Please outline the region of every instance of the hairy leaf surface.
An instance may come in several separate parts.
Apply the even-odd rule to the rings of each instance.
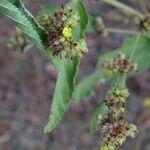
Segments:
[[[79,59],[78,57],[75,57],[73,61],[69,61],[67,60],[62,62],[62,64],[58,75],[58,79],[56,85],[55,91],[51,108],[51,112],[48,123],[47,124],[45,127],[44,132],[51,132],[56,126],[62,118],[64,114],[68,108],[70,104],[70,102],[74,88],[75,79],[78,67]]]
[[[60,65],[58,78],[54,95],[51,110],[51,112],[48,123],[47,124],[45,127],[44,131],[45,133],[50,132],[55,128],[62,118],[67,110],[70,104],[70,103],[74,89],[75,78],[78,70],[77,68],[79,63],[79,59],[75,57],[73,60],[70,60],[62,62],[62,65]],[[86,12],[81,1],[79,0],[75,0],[70,6],[74,8],[74,6],[76,6],[75,9],[79,12],[81,21],[79,27],[82,27],[82,31],[81,29],[77,36],[79,41],[82,38],[84,38],[80,35],[84,35],[84,30],[85,32],[87,25],[85,24],[89,21],[85,19],[83,15],[81,15],[81,11],[85,16]],[[84,20],[85,20],[87,21],[83,21]],[[72,5],[73,4],[75,5]]]

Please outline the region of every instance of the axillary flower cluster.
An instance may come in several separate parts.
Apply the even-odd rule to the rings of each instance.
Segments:
[[[130,63],[130,61],[126,57],[125,55],[120,53],[120,54],[117,55],[117,57],[111,58],[102,65],[102,67],[106,68],[114,73],[117,73],[118,72],[122,74],[126,74],[132,71],[138,71],[137,66],[137,64],[134,64]]]
[[[123,89],[117,88],[111,90],[104,99],[104,101],[106,104],[109,110],[108,114],[107,115],[103,117],[99,117],[100,120],[101,118],[102,123],[102,127],[103,145],[101,149],[102,150],[114,150],[122,145],[128,137],[134,137],[137,132],[137,127],[133,124],[130,123],[126,120],[124,118],[125,107],[126,99],[127,98],[129,94],[127,89]]]
[[[75,31],[76,33],[76,29],[80,24],[80,18],[77,11],[75,11],[67,6],[60,5],[62,6],[54,13],[53,17],[49,18],[47,15],[43,15],[38,18],[39,21],[47,33],[47,49],[53,50],[52,51],[53,55],[58,56],[61,58],[72,58],[77,55],[78,55],[82,56],[86,51],[87,53],[87,49],[85,41],[83,40],[76,41],[74,37]]]
[[[134,124],[130,123],[126,120],[125,121],[124,115],[125,111],[126,99],[129,95],[128,89],[127,89],[123,87],[117,86],[113,88],[107,93],[107,94],[104,99],[104,101],[108,108],[108,111],[107,115],[103,116],[101,114],[98,118],[101,123],[102,127],[102,135],[103,141],[102,139],[103,145],[100,150],[115,150],[121,146],[125,141],[127,138],[128,137],[134,137],[138,131],[136,126]],[[109,60],[103,64],[103,68],[104,67],[115,72],[118,72],[122,75],[131,71],[136,71],[137,69],[138,68],[134,66],[136,65],[132,65],[125,55],[121,55],[119,54],[118,56],[114,58]]]

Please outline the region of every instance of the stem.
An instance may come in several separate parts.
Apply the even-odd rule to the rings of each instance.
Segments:
[[[131,15],[136,16],[141,19],[145,18],[144,17],[144,15],[138,11],[120,2],[116,0],[98,0],[96,1],[101,1],[111,5],[117,8],[124,13],[128,15]]]
[[[131,61],[133,57],[133,55],[134,55],[138,45],[141,35],[141,33],[139,33],[136,38],[135,41],[135,42],[132,49],[129,59],[129,61]],[[122,76],[122,87],[125,87],[125,84],[127,76],[126,74]]]
[[[139,31],[128,30],[122,29],[108,28],[105,29],[109,32],[107,33],[115,33],[122,34],[133,35],[137,35],[141,32]],[[141,35],[148,37],[150,37],[150,33],[141,33]]]
[[[127,34],[131,35],[129,34],[134,35],[136,35],[140,32],[136,31],[128,30],[120,29],[110,28],[106,28],[107,31],[113,33]]]

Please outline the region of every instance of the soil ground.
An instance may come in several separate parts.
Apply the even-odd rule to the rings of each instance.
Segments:
[[[15,25],[8,19],[4,15],[0,14],[0,150],[98,150],[100,146],[100,132],[94,136],[89,133],[90,122],[94,111],[96,107],[102,100],[109,85],[100,85],[95,87],[96,96],[92,96],[83,102],[79,102],[73,101],[70,108],[61,122],[55,130],[50,134],[43,134],[43,128],[48,118],[53,95],[57,76],[57,71],[52,66],[52,65],[33,49],[26,53],[22,54],[13,49],[6,48],[5,43],[9,37],[14,35]],[[128,85],[130,89],[131,95],[128,101],[126,117],[131,121],[137,124],[140,132],[135,139],[129,139],[125,145],[120,150],[150,150],[150,109],[143,106],[143,102],[145,98],[150,97],[150,70],[128,80]],[[98,56],[109,51],[120,47],[120,45],[127,36],[119,35],[111,35],[106,39],[102,38],[96,33],[91,32],[87,34],[87,39],[89,50],[90,50],[81,63],[79,74],[78,81],[88,74],[94,71]],[[119,13],[115,9],[102,4],[94,4],[90,1],[84,0],[86,6],[92,15],[99,15],[104,16],[107,23],[107,25],[114,27],[127,27],[118,23],[111,21],[114,16]],[[37,15],[41,5],[46,4],[59,4],[64,3],[64,0],[52,0],[31,0],[33,1],[25,0],[24,1],[31,12],[35,15]],[[139,7],[134,0],[131,0],[127,2],[138,9]]]

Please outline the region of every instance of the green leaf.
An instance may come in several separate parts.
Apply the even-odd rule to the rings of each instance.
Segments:
[[[35,45],[35,46],[39,48],[39,52],[41,52],[44,56],[50,60],[59,71],[59,73],[55,91],[52,104],[51,115],[50,119],[46,127],[45,128],[45,132],[48,132],[55,128],[56,126],[62,118],[69,106],[73,91],[74,91],[75,80],[79,63],[79,59],[80,58],[76,57],[71,60],[62,60],[52,56],[52,52],[49,50],[45,50],[44,43],[46,36],[45,32],[43,30],[38,24],[30,13],[19,0],[0,0],[0,11],[10,18],[10,19],[14,21],[17,27],[28,36],[28,37]],[[84,11],[86,10],[82,10],[82,14],[80,8],[84,7],[81,1],[77,1],[75,9],[78,11],[81,19],[80,25],[78,26],[82,27],[82,31],[81,29],[79,35],[77,35],[79,40],[82,39],[80,35],[84,35],[84,33],[86,26],[87,21],[82,21],[86,19],[88,18],[81,18],[84,17],[86,13]],[[74,8],[74,5],[71,6]]]
[[[80,26],[79,24],[76,28],[76,32],[75,30],[74,34],[75,32],[74,37],[77,41],[78,40],[82,38],[84,38],[85,33],[84,35],[86,29],[87,29],[89,17],[88,19],[88,13],[85,7],[84,8],[84,4],[80,1],[82,0],[72,0],[71,4],[70,2],[70,6],[71,6],[77,10],[79,14],[80,18]]]
[[[59,8],[57,6],[53,6],[43,5],[40,9],[39,13],[42,14],[46,14],[50,17],[52,17],[57,10]]]
[[[103,116],[107,114],[108,112],[108,108],[104,102],[96,109],[96,110],[93,117],[91,124],[90,132],[93,134],[100,128],[101,124],[99,117],[99,115]]]
[[[96,71],[90,75],[89,75],[80,82],[76,87],[73,95],[73,99],[79,100],[80,101],[84,100],[86,97],[91,96],[92,90],[94,86],[100,83],[102,83],[106,82],[107,77],[109,76],[106,71],[107,70],[101,69],[100,71]]]
[[[34,18],[31,14],[24,6],[20,1],[21,0],[0,0],[0,11],[8,17],[13,21],[14,21],[16,25],[21,31],[27,35],[27,36],[31,41],[37,47],[39,52],[45,57],[53,63],[55,67],[58,67],[59,63],[59,60],[55,57],[53,57],[51,51],[45,51],[44,43],[46,36],[45,32],[43,30],[38,24]]]
[[[50,132],[53,130],[60,121],[62,118],[64,114],[68,108],[70,104],[71,96],[72,98],[72,93],[74,89],[74,85],[77,72],[78,67],[79,59],[80,58],[76,57],[72,60],[74,61],[69,60],[63,61],[61,67],[59,71],[58,79],[56,85],[55,91],[52,104],[50,117],[48,122],[46,126],[45,127],[44,131],[45,133]]]
[[[130,52],[134,44],[135,38],[134,38],[125,42],[121,48],[100,56],[98,63],[97,71],[96,71],[90,75],[89,75],[86,77],[80,82],[79,83],[75,89],[73,98],[77,100],[83,100],[86,98],[84,97],[90,96],[93,90],[93,87],[98,84],[103,83],[103,81],[107,81],[111,80],[111,72],[109,75],[109,72],[106,72],[102,69],[99,66],[103,63],[109,58],[116,56],[121,50],[128,56],[130,55]],[[146,37],[141,37],[139,43],[137,47],[137,49],[133,58],[133,62],[138,64],[139,72],[140,73],[150,68],[150,39]]]
[[[134,62],[132,63],[137,63],[138,65],[139,73],[140,73],[150,68],[150,39],[147,37],[141,37],[136,50],[132,60]],[[98,65],[98,66],[105,62],[106,60],[106,59],[116,56],[119,52],[123,52],[124,53],[129,57],[135,41],[135,38],[132,38],[125,42],[121,48],[117,50],[111,52],[107,54],[106,54],[99,58]]]
[[[89,19],[88,23],[87,32],[89,32],[90,33],[95,31],[94,22],[94,16],[93,16],[89,14],[89,18],[88,16]]]
[[[42,43],[42,39],[41,39],[40,35],[44,34],[44,33],[40,27],[38,27],[37,23],[32,19],[34,18],[30,16],[32,15],[26,11],[24,7],[19,0],[17,1],[12,1],[12,2],[8,0],[0,0],[0,11],[3,13],[16,23],[16,25],[21,31],[25,33],[28,37],[40,50],[44,49],[44,47]]]
[[[76,57],[72,60],[67,60],[60,63],[62,63],[59,67],[59,73],[57,82],[53,99],[49,120],[47,124],[44,129],[44,131],[45,133],[50,132],[56,127],[61,120],[68,108],[70,104],[71,99],[73,94],[75,82],[75,80],[78,68],[79,63],[79,59],[80,58]],[[89,21],[82,21],[88,18],[82,18],[84,17],[83,14],[85,14],[84,10],[82,10],[83,15],[79,12],[80,18],[82,20],[80,23],[79,27],[82,27],[82,31],[81,29],[77,36],[79,41],[82,38],[84,38],[80,35],[84,35],[85,30],[87,25],[85,23],[89,23],[87,22]],[[84,7],[81,1],[78,0],[73,3],[70,4],[71,8],[78,10],[76,11],[81,11],[79,8],[82,6],[83,7]],[[84,22],[84,26],[83,27],[83,22]],[[76,5],[71,5],[74,4]]]
[[[80,23],[80,31],[81,29],[80,33],[80,37],[84,38],[82,37],[84,37],[84,33],[87,28],[88,22],[88,13],[82,2],[80,0],[76,0],[77,2],[76,8],[77,7],[81,20]]]

